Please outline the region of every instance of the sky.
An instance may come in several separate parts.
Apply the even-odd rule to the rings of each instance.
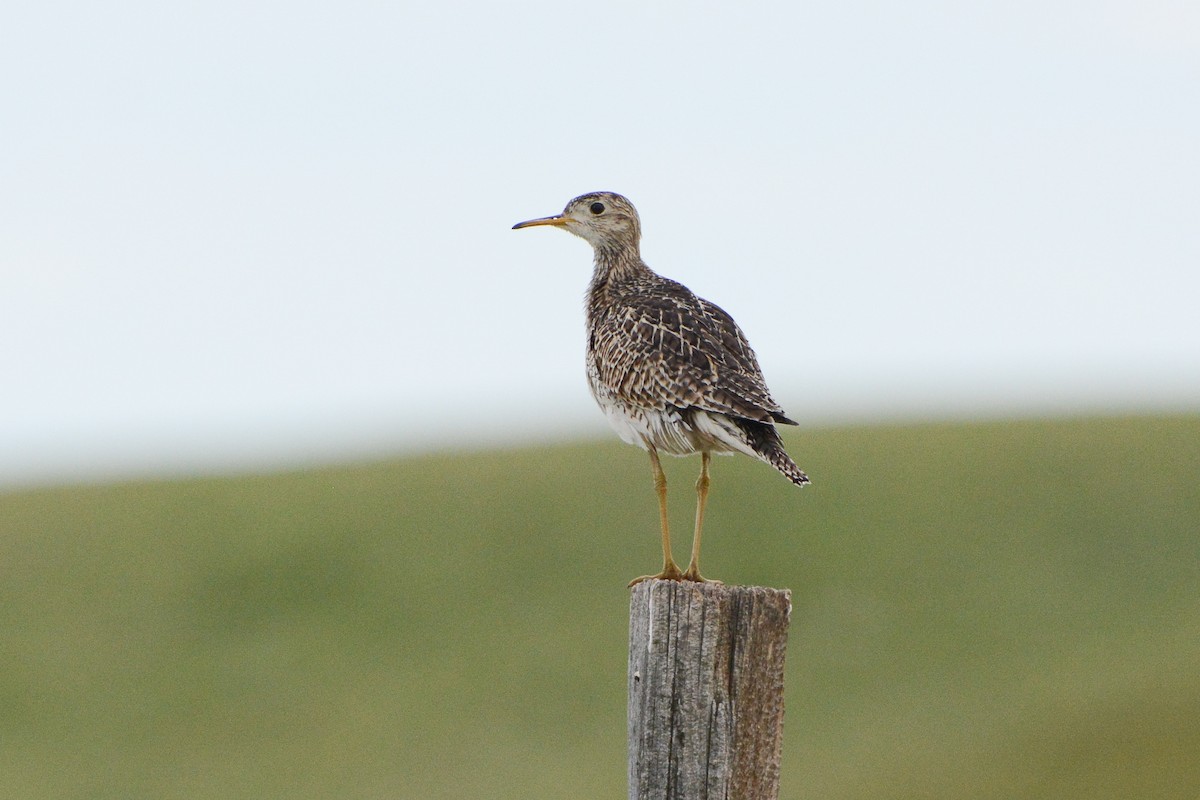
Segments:
[[[0,14],[0,485],[266,468],[421,451],[541,443],[572,436],[608,436],[584,384],[582,302],[592,258],[586,242],[547,227],[512,232],[514,222],[559,212],[571,197],[601,188],[625,193],[640,209],[645,261],[730,311],[750,337],[774,394],[790,416],[808,425],[986,416],[1200,410],[1200,6],[1184,0],[1061,2],[640,3],[176,2],[14,2]]]

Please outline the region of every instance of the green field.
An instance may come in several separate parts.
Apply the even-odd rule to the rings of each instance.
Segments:
[[[420,458],[275,475],[64,488],[0,494],[0,798],[421,798],[615,798],[625,796],[626,581],[658,567],[656,507],[645,455],[617,442]],[[1119,799],[1200,797],[1200,416],[787,431],[789,449],[815,482],[803,491],[748,458],[715,460],[703,564],[711,578],[792,589],[782,798],[915,798]],[[697,459],[669,461],[678,557],[686,557]]]

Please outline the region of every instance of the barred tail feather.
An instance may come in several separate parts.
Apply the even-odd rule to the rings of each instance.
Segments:
[[[764,460],[780,472],[797,486],[803,486],[810,483],[808,476],[797,466],[780,446],[763,455]]]
[[[747,435],[750,444],[756,456],[776,469],[796,485],[803,486],[810,483],[810,479],[787,454],[783,446],[782,440],[772,424],[747,420],[739,420],[739,426]]]
[[[785,451],[782,440],[772,423],[732,416],[727,414],[693,409],[688,412],[687,421],[715,447],[698,449],[708,449],[712,452],[740,452],[765,462],[776,469],[799,487],[810,482],[808,477],[790,458]],[[681,453],[694,452],[682,449]]]

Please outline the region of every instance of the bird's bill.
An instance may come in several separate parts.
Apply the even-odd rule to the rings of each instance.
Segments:
[[[553,226],[564,226],[567,221],[565,217],[561,215],[546,217],[520,222],[514,225],[513,229],[520,229],[529,227],[546,225]]]

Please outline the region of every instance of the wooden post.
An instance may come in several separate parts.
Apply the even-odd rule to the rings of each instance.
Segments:
[[[631,595],[628,689],[629,800],[777,800],[782,733],[784,664],[791,592],[766,588],[649,580],[635,585]]]

